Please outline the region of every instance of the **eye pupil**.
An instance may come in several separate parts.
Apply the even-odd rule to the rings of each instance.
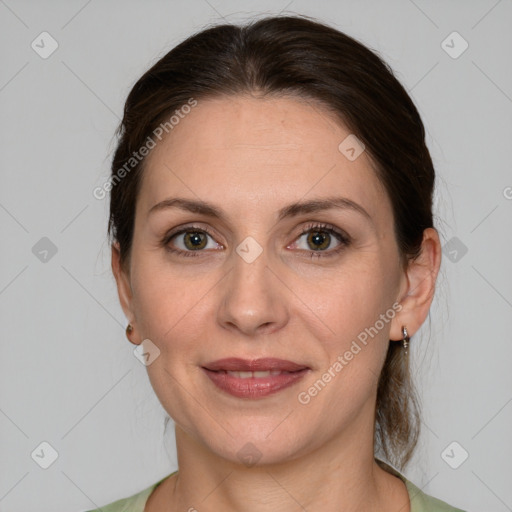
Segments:
[[[317,249],[324,249],[329,246],[329,236],[326,232],[314,231],[316,232],[311,232],[309,236],[308,237],[308,242],[313,241],[314,244],[321,244],[314,247]]]
[[[185,235],[185,245],[190,249],[195,250],[199,249],[204,248],[204,244],[206,237],[204,233],[196,232],[187,232]],[[191,244],[193,245],[189,245],[189,241]]]

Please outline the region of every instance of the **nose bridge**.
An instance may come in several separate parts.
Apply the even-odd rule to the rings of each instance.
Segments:
[[[254,334],[257,330],[267,329],[276,330],[287,321],[287,313],[281,290],[282,284],[275,278],[274,274],[268,267],[270,261],[268,250],[263,248],[255,239],[249,236],[242,241],[231,255],[233,260],[231,270],[222,291],[223,296],[218,314],[218,321],[225,326],[235,327],[247,334]]]
[[[237,285],[242,285],[242,288],[245,292],[249,286],[253,287],[258,286],[262,288],[268,279],[269,269],[267,268],[269,263],[269,254],[268,249],[264,249],[254,238],[249,236],[240,243],[236,248],[233,255],[233,279]],[[249,285],[244,288],[244,284]]]

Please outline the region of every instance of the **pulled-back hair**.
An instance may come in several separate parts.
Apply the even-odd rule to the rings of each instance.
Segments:
[[[134,229],[135,210],[146,158],[134,161],[130,169],[125,165],[164,122],[191,102],[216,97],[249,94],[257,97],[288,95],[320,102],[346,127],[363,142],[377,177],[384,186],[392,205],[395,235],[403,268],[420,254],[424,229],[433,227],[432,205],[435,171],[425,140],[424,126],[415,105],[388,65],[373,51],[346,34],[307,17],[279,16],[264,18],[242,26],[227,24],[210,27],[188,38],[155,63],[134,85],[125,103],[123,118],[117,132],[118,140],[112,163],[109,232],[112,241],[119,243],[121,264],[125,267],[129,261]],[[420,429],[419,405],[410,375],[408,358],[398,344],[390,343],[377,390],[374,450],[380,452],[395,466],[402,469],[410,459],[418,440]],[[123,179],[118,178],[124,165]]]

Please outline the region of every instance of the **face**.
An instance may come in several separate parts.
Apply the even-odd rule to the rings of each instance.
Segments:
[[[140,341],[149,339],[161,353],[147,368],[151,383],[163,407],[185,433],[207,449],[236,463],[251,443],[257,448],[262,463],[291,460],[341,436],[357,442],[358,436],[372,434],[377,381],[391,339],[400,339],[398,305],[406,287],[394,233],[391,203],[371,166],[365,150],[356,158],[338,148],[350,132],[318,106],[303,99],[233,97],[200,101],[147,157],[144,178],[138,199],[129,274],[125,274],[127,285],[119,284],[122,303]],[[276,358],[297,364],[294,368],[264,361],[261,366],[242,367],[211,364],[225,358],[257,359]],[[271,373],[227,374],[224,370],[275,370]],[[192,202],[208,203],[212,209],[193,207]],[[166,203],[178,197],[191,203]]]

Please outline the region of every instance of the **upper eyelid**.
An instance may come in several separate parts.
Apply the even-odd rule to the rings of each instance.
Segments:
[[[171,230],[163,236],[164,239],[169,241],[176,236],[181,235],[188,232],[197,231],[202,231],[211,237],[215,236],[210,228],[207,228],[199,226],[190,225],[186,225],[178,228],[175,230]]]

